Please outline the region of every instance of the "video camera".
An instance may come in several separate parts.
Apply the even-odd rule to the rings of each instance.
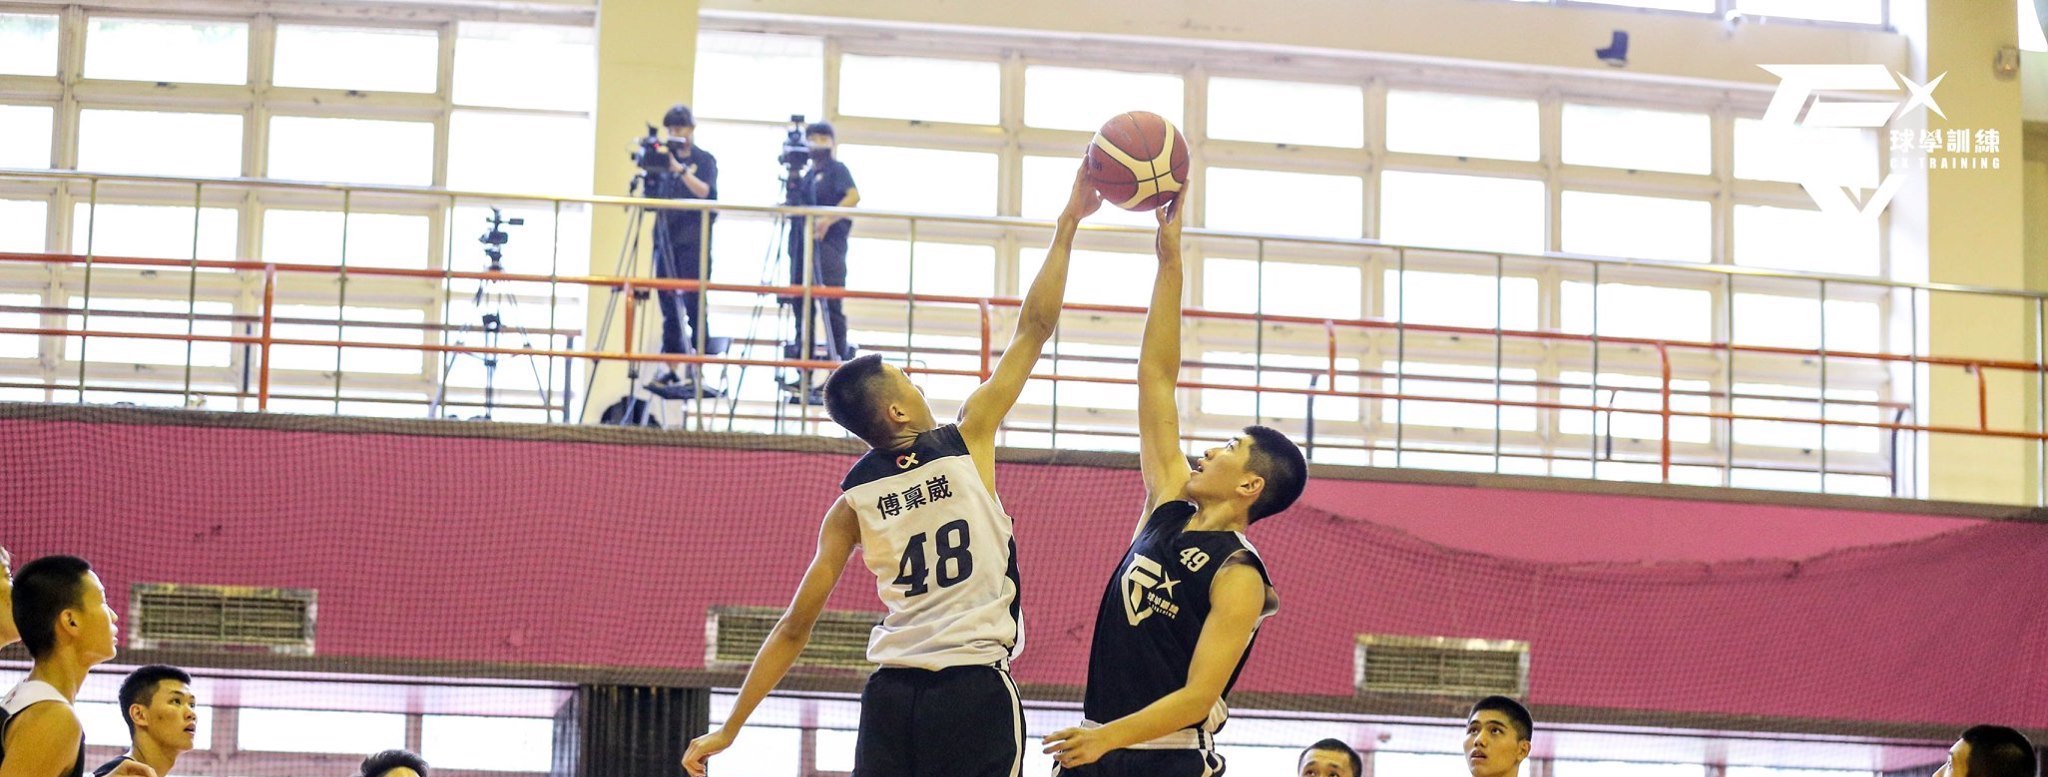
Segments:
[[[790,123],[779,157],[779,163],[794,174],[799,171],[808,163],[810,155],[810,146],[805,135],[806,117],[800,114],[793,114],[790,118]]]
[[[657,127],[650,123],[645,136],[639,139],[637,147],[631,152],[631,159],[643,170],[653,172],[668,172],[670,163],[687,145],[684,141],[672,138],[664,142],[659,138]]]
[[[490,260],[490,271],[502,271],[502,247],[509,242],[510,236],[502,227],[507,226],[522,226],[526,223],[522,217],[503,218],[499,207],[490,206],[490,216],[486,219],[489,225],[486,232],[478,238],[478,242],[486,246],[484,252]]]

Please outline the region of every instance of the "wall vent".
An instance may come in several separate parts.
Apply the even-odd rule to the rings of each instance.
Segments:
[[[1358,636],[1355,654],[1355,683],[1358,693],[1474,697],[1497,694],[1520,698],[1526,697],[1530,647],[1525,641],[1466,638],[1363,634]]]
[[[317,594],[314,590],[164,583],[135,583],[131,590],[129,643],[132,648],[270,652],[297,655],[313,655]]]
[[[749,666],[783,611],[780,607],[718,606],[710,609],[707,620],[707,667],[724,669],[738,669]],[[871,632],[880,619],[878,613],[828,610],[820,614],[808,645],[796,660],[794,667],[870,670],[875,666],[866,659],[866,650]]]

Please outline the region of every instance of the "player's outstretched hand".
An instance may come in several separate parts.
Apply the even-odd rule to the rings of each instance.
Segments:
[[[1068,769],[1092,763],[1098,760],[1110,749],[1099,728],[1068,728],[1051,733],[1044,738],[1044,753],[1050,754],[1061,767]]]
[[[686,773],[693,777],[705,777],[708,767],[707,762],[709,758],[727,749],[733,742],[736,735],[726,733],[723,727],[712,731],[691,741],[682,760],[682,765]]]
[[[1181,245],[1182,225],[1181,211],[1189,190],[1184,187],[1178,194],[1154,211],[1159,226],[1157,234],[1155,248],[1161,258],[1165,258],[1170,248],[1177,257]]]
[[[1059,217],[1062,222],[1077,223],[1098,210],[1102,203],[1102,198],[1095,185],[1088,180],[1086,174],[1086,164],[1085,159],[1077,169],[1067,205]]]
[[[159,777],[152,767],[135,760],[125,760],[110,773],[111,777]]]

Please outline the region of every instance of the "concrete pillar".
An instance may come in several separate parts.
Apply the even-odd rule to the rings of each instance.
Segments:
[[[593,151],[594,193],[623,196],[636,169],[627,155],[649,121],[658,125],[668,106],[691,101],[694,57],[698,28],[699,0],[604,0],[599,7],[597,23],[598,61]],[[591,273],[610,274],[616,265],[631,216],[622,208],[599,207],[592,213]],[[623,363],[610,362],[598,365],[592,391],[584,397],[586,421],[595,422],[603,408],[621,398],[629,388]],[[608,293],[598,289],[590,298],[588,328],[592,341],[605,328]],[[652,214],[643,223],[640,253],[627,264],[627,275],[652,277],[648,255]],[[621,297],[611,319],[605,350],[618,351],[625,345],[624,312],[628,299]],[[651,302],[635,315],[647,322],[639,328],[650,334],[658,332],[658,309]],[[645,351],[646,343],[634,342],[634,351]]]
[[[1892,214],[1893,265],[1901,277],[1914,277],[1914,264],[1922,261],[1928,281],[2019,289],[2029,286],[2030,276],[2025,258],[2023,134],[2020,80],[1997,75],[1993,63],[2002,48],[2017,45],[2017,26],[2012,4],[1969,0],[1928,0],[1925,6],[1894,17],[1912,42],[1910,75],[1919,82],[1947,73],[1934,95],[1948,117],[1929,112],[1894,125],[1935,130],[1997,131],[2001,140],[1997,169],[1935,170],[1914,174]],[[1929,498],[2029,504],[2036,498],[2038,464],[2034,442],[1959,435],[1937,435],[1926,446]],[[2035,306],[2029,301],[1992,299],[1971,295],[1934,293],[1924,301],[1923,352],[1944,356],[2029,361],[2036,357]],[[1959,367],[1935,367],[1924,370],[1927,420],[1937,425],[1976,426],[1979,421],[1977,376]],[[1993,371],[1988,373],[1988,425],[1994,429],[2036,428],[2037,383],[2023,372]]]

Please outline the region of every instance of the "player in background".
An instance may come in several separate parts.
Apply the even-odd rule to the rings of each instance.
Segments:
[[[83,729],[72,706],[91,668],[116,655],[116,616],[106,602],[104,586],[85,560],[69,556],[48,556],[26,563],[14,577],[11,597],[16,625],[34,663],[30,674],[0,699],[0,777],[83,777],[85,749]],[[130,760],[111,773],[115,777],[158,777],[148,766]]]
[[[157,664],[139,667],[124,678],[118,693],[118,703],[127,723],[131,739],[131,749],[94,770],[95,777],[110,777],[127,762],[138,762],[147,766],[160,777],[168,777],[181,755],[193,749],[197,731],[198,718],[189,673],[175,667]]]

